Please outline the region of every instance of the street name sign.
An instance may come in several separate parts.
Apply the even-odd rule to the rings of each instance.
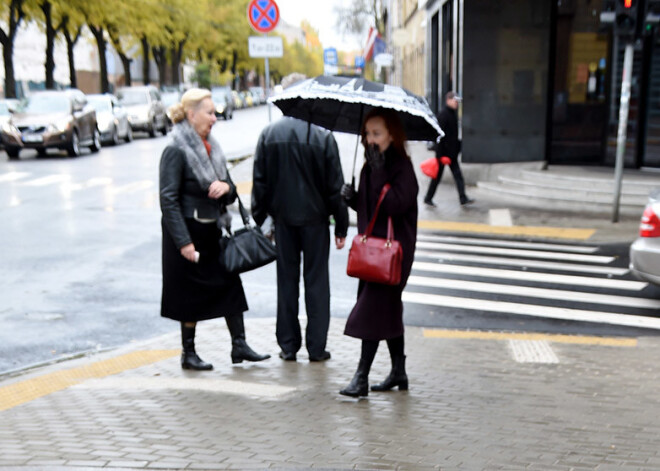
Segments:
[[[248,5],[247,12],[250,24],[254,30],[260,33],[267,33],[273,30],[277,25],[280,18],[279,9],[274,0],[251,0]]]
[[[283,45],[282,38],[278,36],[268,37],[254,36],[250,36],[248,41],[249,51],[249,56],[252,58],[278,58],[283,57]]]

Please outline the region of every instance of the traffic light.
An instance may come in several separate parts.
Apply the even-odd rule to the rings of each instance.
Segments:
[[[646,0],[645,10],[644,15],[644,24],[643,33],[646,35],[652,35],[656,27],[660,22],[660,0]]]
[[[615,17],[615,31],[617,35],[624,36],[630,36],[637,37],[638,17],[638,6],[639,0],[616,0]]]

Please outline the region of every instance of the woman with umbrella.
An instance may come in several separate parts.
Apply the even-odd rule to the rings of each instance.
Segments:
[[[343,185],[342,194],[350,207],[357,211],[359,233],[364,233],[374,212],[380,193],[386,183],[391,187],[383,199],[372,234],[377,237],[386,237],[388,216],[393,218],[394,236],[402,246],[403,256],[401,283],[393,286],[363,281],[359,283],[357,301],[346,323],[345,334],[362,340],[361,354],[357,370],[352,380],[339,394],[354,397],[368,396],[368,374],[381,340],[386,340],[392,363],[392,370],[384,381],[371,387],[371,391],[387,391],[395,387],[404,390],[408,390],[408,380],[405,367],[402,293],[411,270],[415,249],[418,207],[417,202],[418,186],[411,160],[405,148],[406,136],[397,112],[391,109],[373,108],[367,115],[361,132],[362,140],[365,150],[366,163],[362,168],[357,194],[352,185]]]

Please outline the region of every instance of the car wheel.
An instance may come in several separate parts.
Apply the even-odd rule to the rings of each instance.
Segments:
[[[69,144],[67,148],[68,155],[72,157],[75,157],[80,155],[80,144],[78,134],[76,130],[74,130],[72,134],[71,142]]]
[[[125,141],[127,142],[131,142],[133,139],[133,135],[132,128],[129,126],[128,125],[127,132],[125,137]]]
[[[151,138],[157,137],[156,136],[157,129],[155,119],[155,117],[154,119],[151,123],[148,133]]]
[[[120,141],[117,127],[115,126],[113,129],[113,131],[111,141],[113,146],[114,146],[118,145]]]
[[[19,156],[20,149],[19,148],[11,147],[7,147],[5,150],[7,154],[10,159],[17,159]]]
[[[100,136],[99,130],[95,128],[93,134],[92,143],[89,148],[91,152],[95,153],[99,151],[101,147]]]

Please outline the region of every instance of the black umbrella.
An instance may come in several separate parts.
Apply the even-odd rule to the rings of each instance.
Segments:
[[[416,95],[401,87],[374,82],[363,79],[332,76],[320,76],[297,83],[288,88],[282,93],[269,99],[286,115],[307,121],[333,131],[360,134],[363,118],[373,106],[398,110],[408,140],[434,141],[444,135],[425,98]]]

